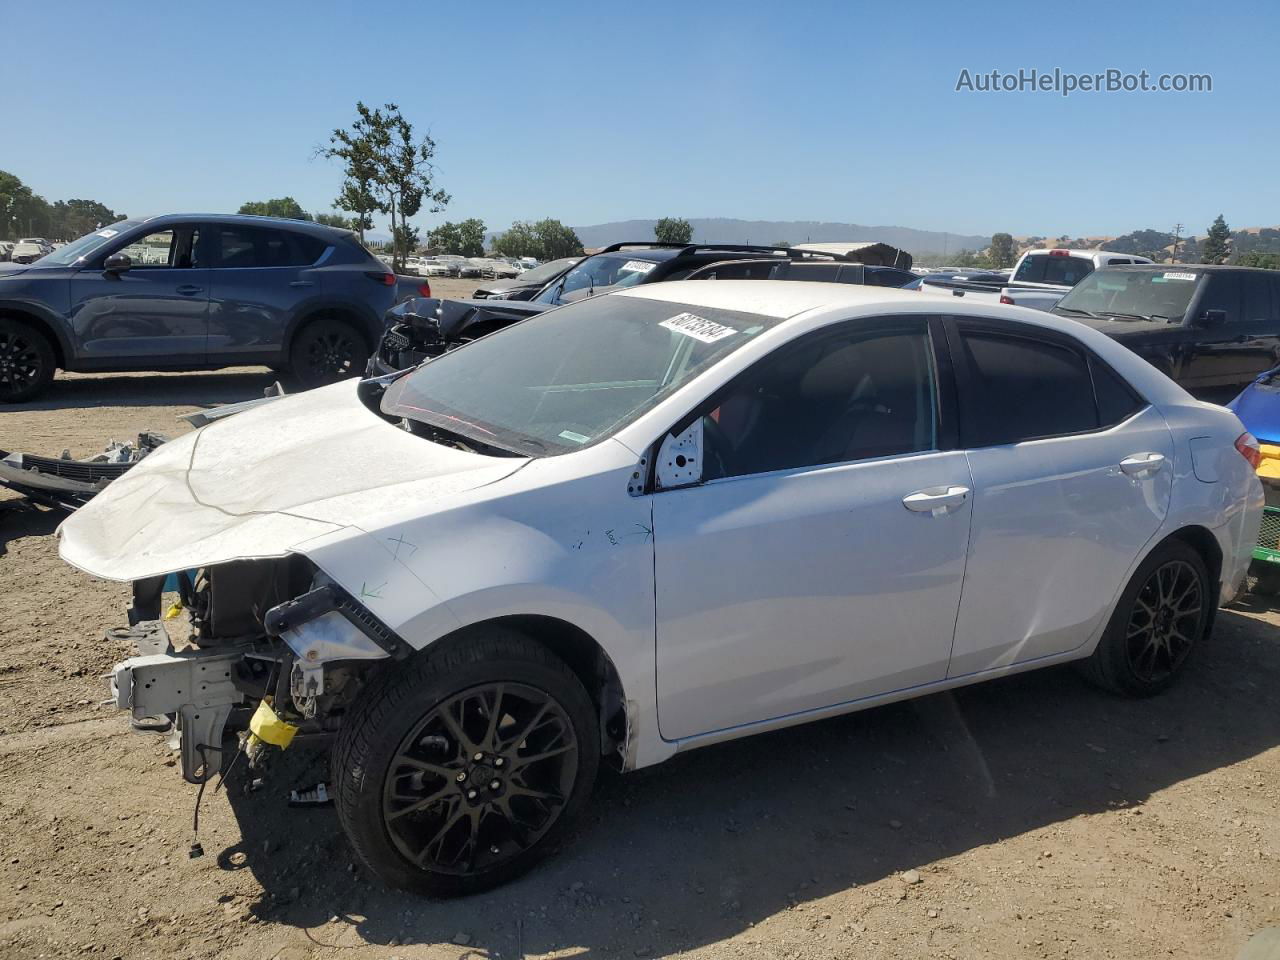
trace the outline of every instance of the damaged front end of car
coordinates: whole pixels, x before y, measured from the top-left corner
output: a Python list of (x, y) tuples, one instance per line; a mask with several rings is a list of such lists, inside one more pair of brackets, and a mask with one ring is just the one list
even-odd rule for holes
[[(412, 648), (361, 603), (302, 556), (293, 554), (281, 558), (233, 561), (201, 569), (134, 581), (128, 627), (108, 631), (111, 638), (131, 640), (137, 654), (115, 665), (108, 679), (113, 703), (130, 712), (135, 730), (170, 732), (170, 745), (180, 752), (182, 775), (190, 783), (204, 783), (228, 765), (230, 755), (243, 751), (251, 768), (259, 765), (272, 747), (283, 749), (300, 740), (327, 743), (340, 726), (343, 713), (365, 685), (372, 666), (408, 656)], [(189, 629), (185, 642), (172, 639), (184, 610)]]
[(414, 298), (398, 304), (386, 313), (383, 337), (368, 367), (368, 376), (379, 376), (408, 369), (466, 343), (546, 310), (546, 305), (527, 302), (483, 299), (463, 300), (432, 298)]

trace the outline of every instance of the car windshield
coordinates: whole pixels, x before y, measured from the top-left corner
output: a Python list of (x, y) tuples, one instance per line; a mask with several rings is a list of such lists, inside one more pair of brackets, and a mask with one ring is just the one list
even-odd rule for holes
[(611, 254), (591, 256), (582, 261), (565, 275), (563, 279), (549, 286), (535, 298), (535, 302), (554, 304), (565, 302), (565, 295), (578, 290), (605, 287), (626, 287), (638, 284), (657, 266), (659, 261), (637, 253), (625, 251)]
[(1178, 319), (1183, 317), (1197, 287), (1197, 283), (1202, 273), (1193, 269), (1137, 270), (1120, 268), (1096, 270), (1070, 290), (1057, 304), (1063, 311), (1082, 311), (1103, 315), (1124, 315)]
[(122, 232), (137, 225), (138, 221), (122, 221), (105, 228), (97, 230), (59, 248), (44, 256), (39, 262), (43, 265), (71, 265), (92, 255)]
[(524, 283), (532, 284), (537, 283), (544, 283), (555, 277), (577, 258), (567, 258), (549, 262), (533, 268), (525, 270), (518, 275), (517, 279)]
[(541, 314), (434, 359), (390, 385), (380, 406), (383, 412), (458, 433), (471, 440), (534, 456), (569, 452), (607, 438), (683, 385), (778, 322), (777, 318), (622, 295), (598, 297)]

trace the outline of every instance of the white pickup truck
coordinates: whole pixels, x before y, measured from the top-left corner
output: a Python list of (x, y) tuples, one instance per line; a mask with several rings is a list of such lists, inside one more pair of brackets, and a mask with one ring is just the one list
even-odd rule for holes
[(1048, 311), (1075, 285), (1095, 269), (1107, 266), (1152, 263), (1148, 258), (1115, 252), (1056, 248), (1027, 250), (1020, 258), (1008, 283), (1002, 284), (956, 280), (932, 280), (926, 275), (919, 286), (920, 292), (945, 293), (972, 301), (1018, 305)]

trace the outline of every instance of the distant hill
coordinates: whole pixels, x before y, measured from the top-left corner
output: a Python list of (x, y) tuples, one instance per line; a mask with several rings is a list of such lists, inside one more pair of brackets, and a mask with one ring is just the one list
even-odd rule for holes
[[(805, 221), (756, 221), (725, 218), (690, 218), (694, 241), (702, 243), (749, 243), (765, 245), (783, 242), (794, 244), (807, 242), (872, 241), (885, 242), (913, 254), (961, 250), (982, 250), (990, 244), (990, 236), (961, 235), (895, 226), (870, 226), (848, 223)], [(585, 247), (594, 248), (625, 240), (640, 241), (653, 239), (656, 220), (629, 220), (574, 228)]]

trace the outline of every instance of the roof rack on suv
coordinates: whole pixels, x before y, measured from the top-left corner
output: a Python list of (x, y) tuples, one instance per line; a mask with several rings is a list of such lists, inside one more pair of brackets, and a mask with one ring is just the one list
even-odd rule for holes
[(675, 249), (681, 256), (703, 251), (733, 251), (767, 253), (791, 259), (835, 260), (853, 262), (849, 256), (823, 251), (813, 251), (780, 246), (768, 246), (745, 244), (728, 244), (694, 243), (684, 244), (655, 241), (624, 241), (604, 246), (597, 253), (615, 252), (623, 249), (648, 248)]

